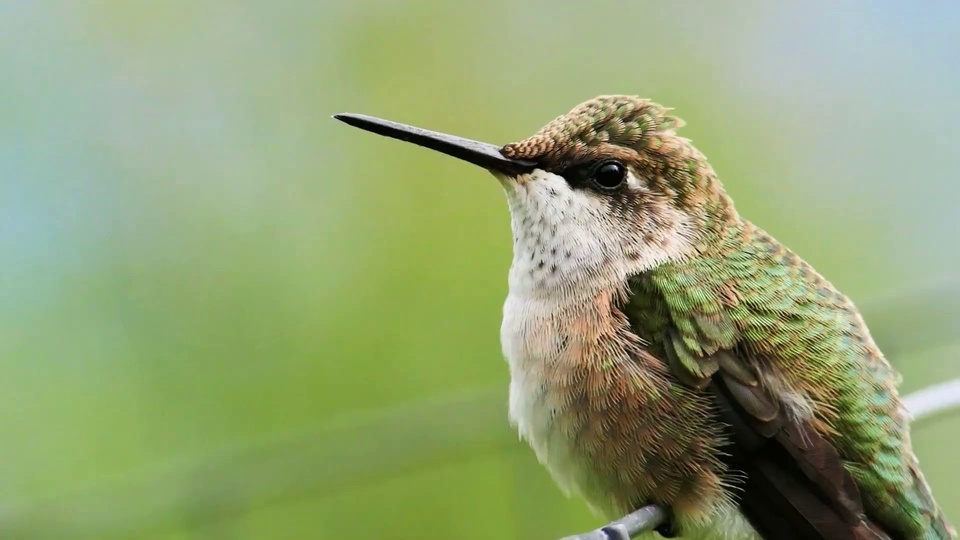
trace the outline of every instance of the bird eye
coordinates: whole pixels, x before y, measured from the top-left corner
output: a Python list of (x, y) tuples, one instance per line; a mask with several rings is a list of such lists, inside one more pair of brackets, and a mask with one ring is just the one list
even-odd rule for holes
[(610, 190), (620, 187), (624, 182), (626, 178), (626, 169), (624, 165), (617, 161), (607, 161), (600, 164), (594, 171), (592, 177), (595, 184), (604, 189)]

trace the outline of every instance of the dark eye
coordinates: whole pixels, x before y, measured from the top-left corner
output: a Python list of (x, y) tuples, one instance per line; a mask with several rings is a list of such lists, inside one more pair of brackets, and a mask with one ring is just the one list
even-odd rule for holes
[(626, 180), (626, 169), (624, 165), (617, 161), (606, 161), (597, 166), (593, 172), (592, 179), (595, 184), (604, 189), (615, 189), (621, 186)]

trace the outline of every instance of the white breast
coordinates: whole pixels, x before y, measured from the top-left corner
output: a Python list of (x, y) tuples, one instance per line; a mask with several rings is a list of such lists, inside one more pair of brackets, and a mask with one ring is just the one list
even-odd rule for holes
[[(510, 368), (509, 416), (520, 435), (534, 450), (540, 462), (545, 465), (561, 489), (567, 494), (580, 494), (598, 515), (611, 517), (611, 510), (603, 496), (603, 487), (590, 473), (591, 469), (569, 444), (576, 426), (570, 422), (577, 414), (570, 414), (571, 403), (566, 401), (563, 389), (554, 384), (555, 378), (568, 366), (577, 361), (566, 353), (563, 345), (580, 336), (569, 335), (576, 325), (565, 324), (571, 319), (556, 314), (566, 312), (573, 307), (553, 299), (535, 299), (511, 293), (505, 303), (501, 336), (503, 351)], [(684, 522), (684, 540), (761, 540), (740, 511), (725, 498), (716, 499), (708, 519)], [(638, 537), (651, 540), (660, 537), (654, 533)]]
[(555, 421), (568, 405), (562, 393), (554, 388), (548, 374), (556, 372), (558, 363), (564, 362), (562, 349), (564, 338), (562, 325), (558, 324), (553, 315), (558, 307), (550, 301), (528, 299), (511, 293), (505, 302), (501, 337), (503, 352), (510, 368), (509, 414), (511, 422), (518, 430), (520, 436), (531, 445), (541, 463), (547, 466), (557, 482), (566, 493), (580, 492), (579, 485), (583, 480), (583, 470), (578, 465), (577, 456), (572, 455), (568, 436), (564, 436), (567, 427)]

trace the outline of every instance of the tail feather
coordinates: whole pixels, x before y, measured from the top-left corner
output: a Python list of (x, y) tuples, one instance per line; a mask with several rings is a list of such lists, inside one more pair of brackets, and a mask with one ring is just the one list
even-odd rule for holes
[(910, 472), (913, 478), (914, 490), (925, 503), (924, 507), (924, 515), (928, 521), (927, 528), (929, 532), (928, 536), (928, 540), (955, 540), (957, 537), (957, 533), (947, 519), (944, 513), (934, 501), (931, 491), (921, 472), (917, 463), (913, 463), (910, 468)]

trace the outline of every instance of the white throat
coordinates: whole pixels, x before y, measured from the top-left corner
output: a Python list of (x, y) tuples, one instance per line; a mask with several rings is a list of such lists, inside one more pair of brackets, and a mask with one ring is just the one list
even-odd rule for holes
[[(514, 256), (509, 275), (510, 295), (530, 298), (579, 300), (602, 290), (613, 290), (623, 285), (628, 277), (670, 261), (682, 260), (692, 251), (692, 236), (689, 216), (667, 205), (657, 207), (657, 218), (626, 223), (609, 216), (609, 201), (588, 190), (572, 189), (563, 177), (539, 169), (519, 179), (500, 178), (506, 193), (510, 210), (514, 243)], [(628, 189), (645, 189), (631, 173), (628, 177)]]

